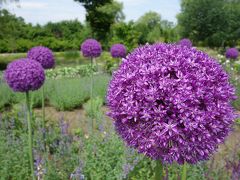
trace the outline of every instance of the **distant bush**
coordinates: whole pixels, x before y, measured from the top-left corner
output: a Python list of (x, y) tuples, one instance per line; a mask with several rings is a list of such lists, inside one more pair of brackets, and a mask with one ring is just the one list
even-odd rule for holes
[(67, 51), (65, 52), (64, 53), (64, 58), (67, 59), (76, 59), (80, 57), (80, 51)]
[(16, 59), (22, 58), (26, 57), (26, 53), (16, 53), (18, 54), (13, 53), (12, 54), (8, 54), (0, 55), (0, 71), (3, 70), (5, 70), (7, 66), (7, 64)]
[(88, 65), (82, 65), (74, 67), (66, 67), (54, 69), (47, 70), (46, 73), (46, 77), (52, 79), (64, 78), (81, 77), (89, 76), (92, 71), (94, 72), (98, 71), (97, 70), (96, 65), (94, 65), (92, 70), (91, 69), (91, 65), (87, 64)]

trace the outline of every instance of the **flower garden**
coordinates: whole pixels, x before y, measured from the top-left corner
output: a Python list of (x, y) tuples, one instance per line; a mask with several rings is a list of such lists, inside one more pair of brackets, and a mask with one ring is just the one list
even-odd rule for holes
[(234, 48), (227, 50), (226, 54), (221, 55), (213, 51), (208, 54), (208, 50), (199, 50), (193, 46), (189, 39), (184, 39), (174, 44), (159, 43), (141, 46), (128, 54), (124, 45), (120, 44), (113, 45), (109, 53), (102, 54), (113, 62), (111, 69), (107, 65), (107, 61), (99, 61), (102, 51), (101, 44), (93, 39), (88, 39), (81, 46), (81, 52), (77, 58), (85, 58), (86, 64), (69, 67), (63, 67), (56, 65), (57, 59), (49, 48), (40, 46), (30, 49), (25, 57), (10, 62), (1, 76), (1, 100), (0, 104), (1, 114), (1, 144), (0, 153), (5, 155), (0, 159), (3, 164), (0, 169), (0, 173), (4, 179), (23, 179), (27, 177), (34, 179), (164, 179), (185, 179), (224, 178), (228, 179), (238, 177), (240, 162), (238, 157), (240, 128), (238, 119), (239, 101), (237, 97), (240, 88), (238, 80), (239, 76), (238, 51)]
[(112, 0), (74, 0), (86, 9), (86, 22), (82, 24), (77, 20), (69, 20), (54, 23), (50, 22), (45, 25), (33, 25), (1, 8), (3, 4), (9, 1), (0, 1), (0, 180), (160, 180), (240, 180), (240, 40), (239, 29), (240, 3), (236, 1), (212, 0), (200, 1), (181, 0), (181, 11), (177, 16), (178, 24), (173, 24), (169, 21), (161, 19), (160, 14), (150, 11), (135, 21), (124, 22), (123, 3)]

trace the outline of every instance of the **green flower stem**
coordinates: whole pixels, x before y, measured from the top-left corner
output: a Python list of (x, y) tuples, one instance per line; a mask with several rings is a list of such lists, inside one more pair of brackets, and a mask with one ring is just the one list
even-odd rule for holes
[(181, 180), (186, 180), (187, 178), (187, 164), (185, 161), (184, 164), (182, 168), (182, 171)]
[(93, 59), (91, 56), (91, 82), (90, 95), (90, 99), (91, 113), (92, 128), (92, 134), (94, 131), (94, 126), (93, 111)]
[(164, 175), (163, 174), (163, 165), (161, 161), (162, 160), (156, 160), (155, 175), (155, 180), (163, 180)]
[(42, 87), (42, 125), (44, 129), (43, 135), (44, 147), (44, 151), (46, 151), (46, 128), (45, 113), (45, 95), (44, 84)]
[(30, 161), (31, 173), (32, 179), (35, 180), (34, 170), (33, 161), (33, 155), (32, 146), (33, 142), (32, 137), (32, 131), (31, 120), (32, 122), (31, 114), (31, 110), (30, 99), (29, 92), (26, 92), (26, 98), (27, 112), (28, 128), (28, 136), (29, 152), (29, 157)]

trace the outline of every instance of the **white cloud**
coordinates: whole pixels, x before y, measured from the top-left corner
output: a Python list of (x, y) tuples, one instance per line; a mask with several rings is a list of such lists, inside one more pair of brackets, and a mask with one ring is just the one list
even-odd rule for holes
[(26, 9), (41, 9), (46, 8), (48, 4), (47, 3), (39, 2), (20, 2), (19, 5), (21, 8)]

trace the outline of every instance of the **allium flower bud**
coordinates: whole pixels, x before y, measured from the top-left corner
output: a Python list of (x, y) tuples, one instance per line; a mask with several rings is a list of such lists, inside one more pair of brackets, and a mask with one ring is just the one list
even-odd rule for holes
[(126, 57), (127, 51), (126, 52), (126, 47), (122, 44), (116, 44), (112, 46), (110, 51), (113, 58), (122, 58)]
[(100, 43), (94, 39), (88, 39), (84, 41), (81, 46), (81, 50), (84, 57), (92, 57), (90, 58), (98, 57), (100, 56), (102, 52), (102, 48)]
[(44, 69), (50, 69), (54, 67), (55, 63), (55, 61), (53, 53), (49, 48), (41, 46), (36, 46), (38, 47), (34, 47), (28, 51), (27, 58), (34, 60), (40, 63)]
[(233, 59), (237, 59), (239, 54), (238, 50), (235, 48), (229, 48), (226, 52), (226, 58)]
[(180, 46), (184, 46), (190, 48), (192, 47), (192, 43), (190, 39), (184, 38), (185, 39), (181, 39), (178, 43)]
[(128, 145), (135, 148), (140, 152), (154, 159), (160, 159), (165, 162), (171, 162), (175, 161), (181, 164), (184, 162), (193, 163), (203, 160), (207, 160), (212, 153), (216, 150), (219, 144), (223, 142), (230, 131), (234, 121), (235, 116), (234, 111), (230, 103), (235, 97), (234, 92), (234, 88), (230, 85), (228, 75), (216, 60), (212, 58), (205, 53), (193, 48), (186, 48), (178, 45), (161, 43), (163, 44), (146, 45), (136, 49), (124, 59), (119, 69), (114, 73), (113, 78), (110, 83), (107, 95), (107, 100), (110, 111), (109, 116), (113, 118), (116, 130)]
[(45, 79), (44, 69), (42, 68), (41, 64), (36, 61), (29, 59), (25, 58), (27, 59), (19, 59), (10, 63), (7, 67), (6, 71), (4, 73), (4, 78), (9, 86), (13, 89), (13, 91), (19, 92), (23, 92), (32, 91), (39, 89), (43, 84)]

